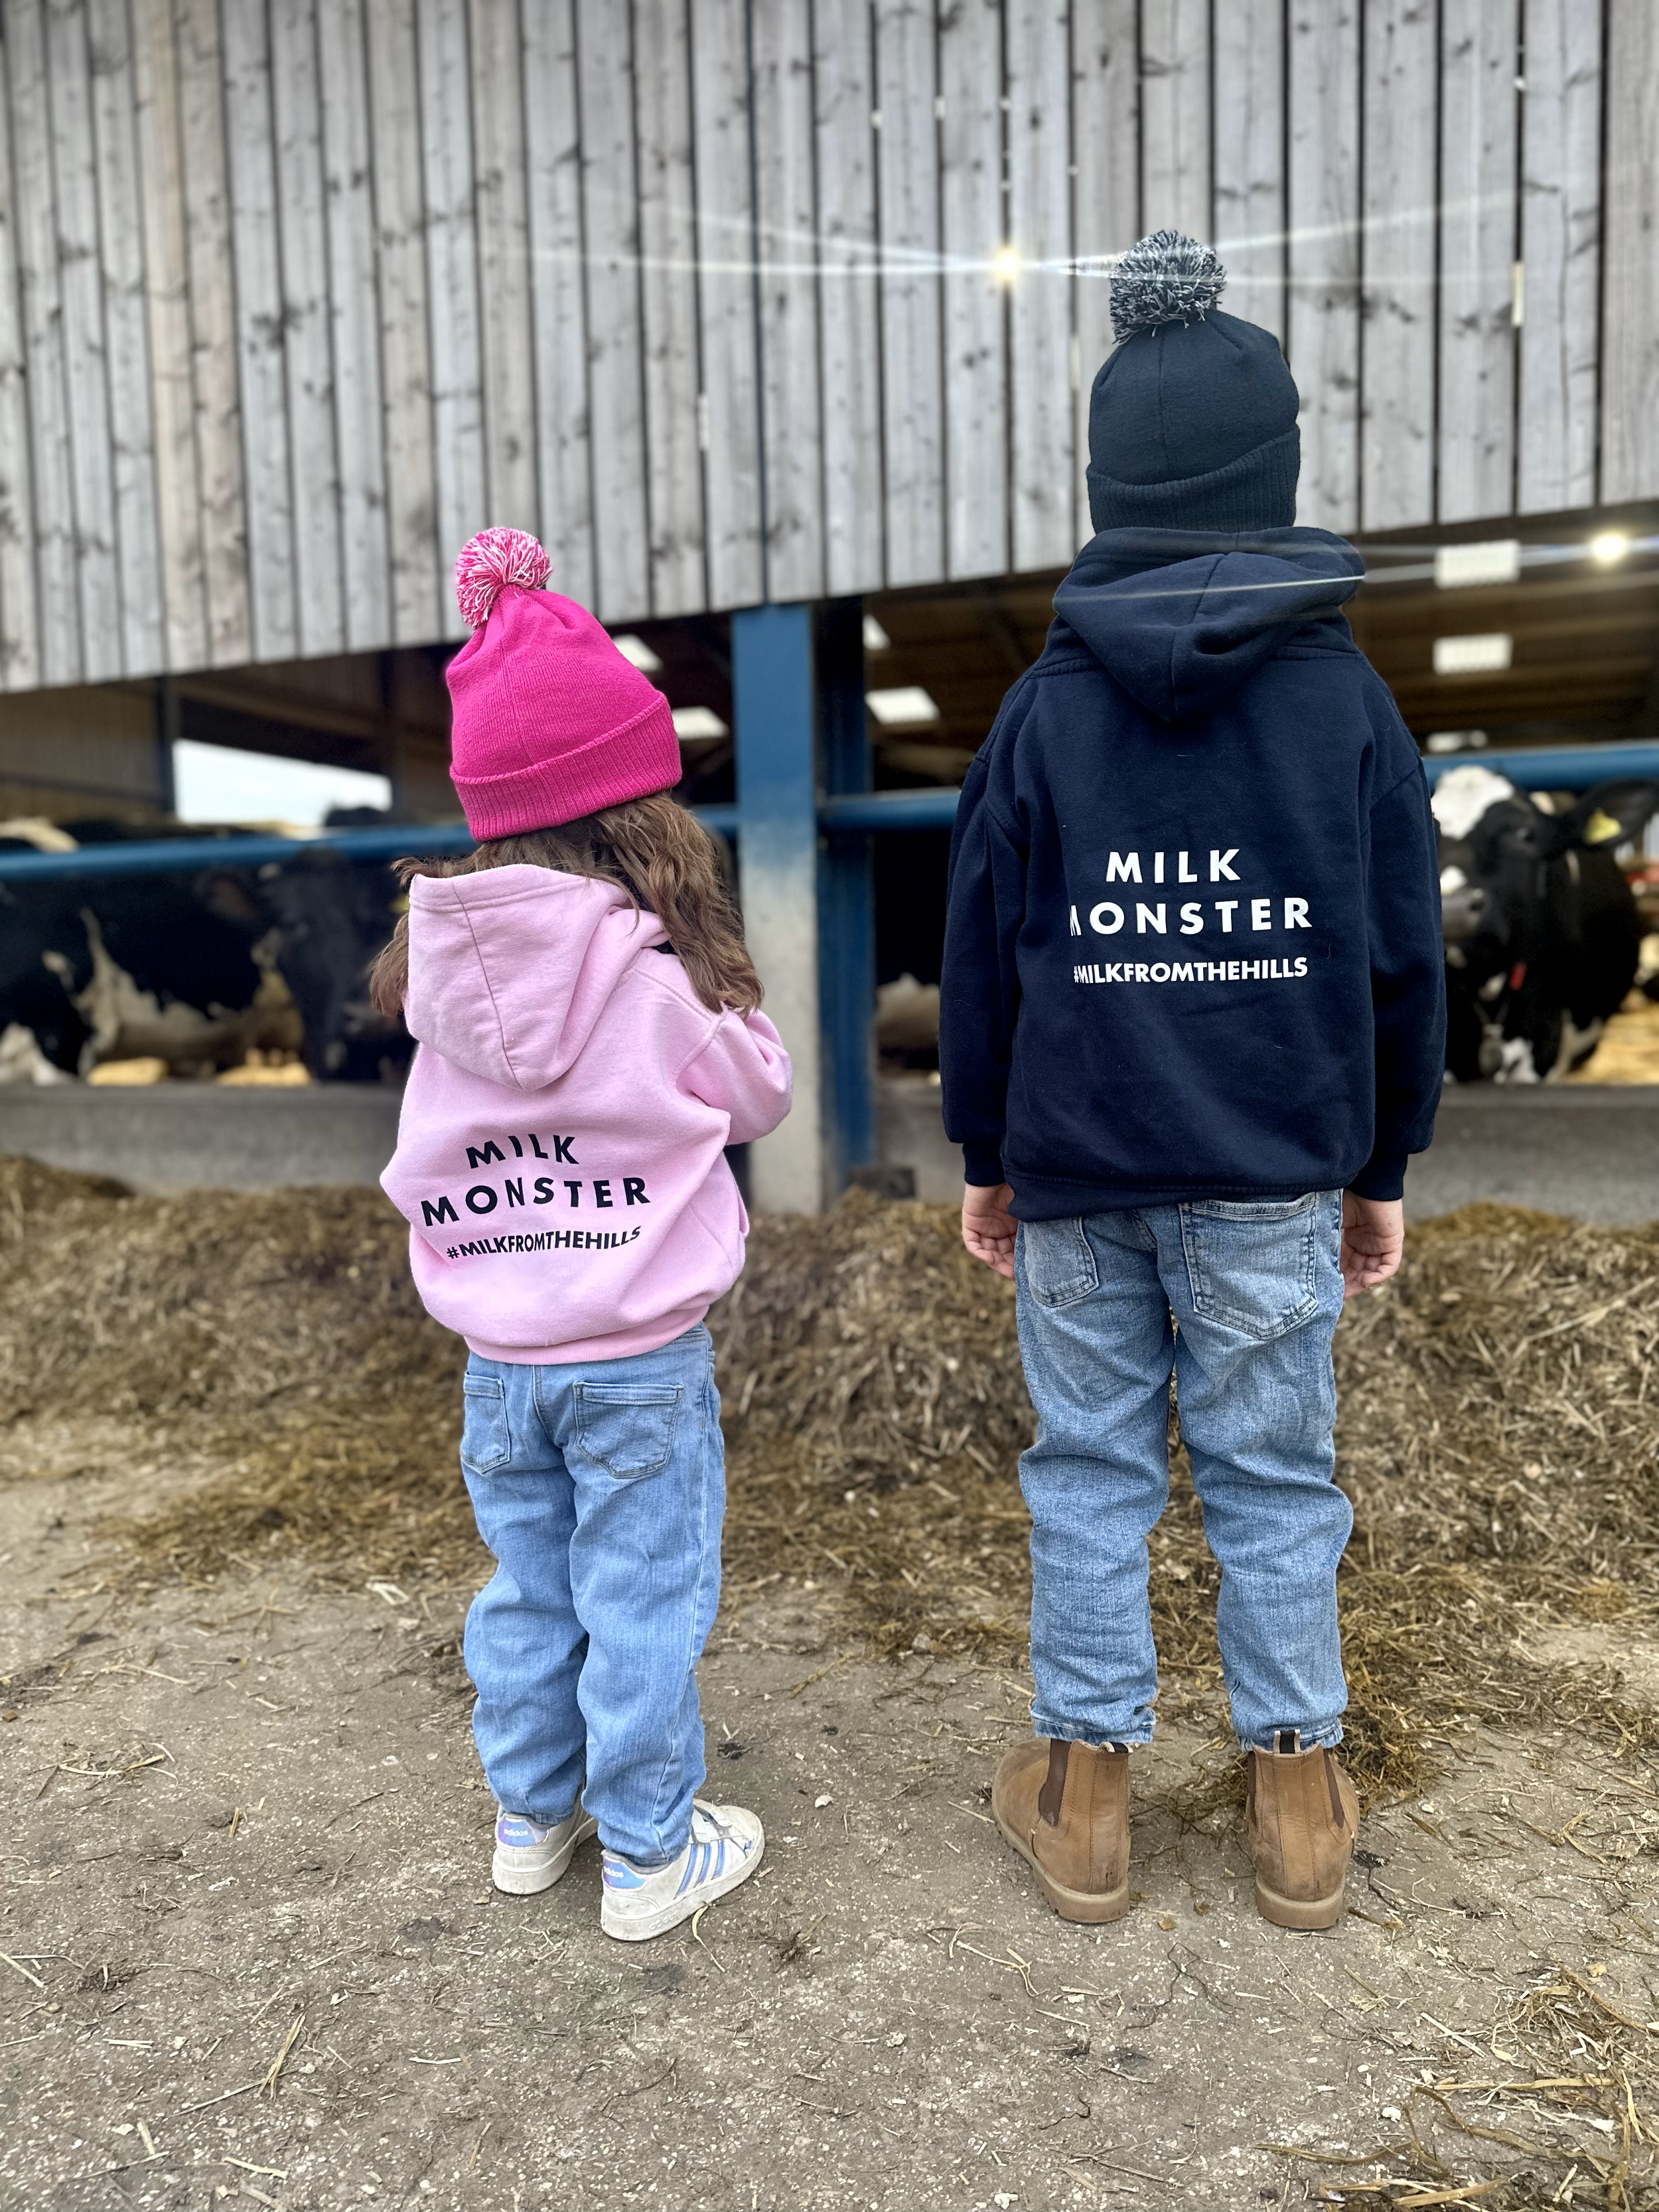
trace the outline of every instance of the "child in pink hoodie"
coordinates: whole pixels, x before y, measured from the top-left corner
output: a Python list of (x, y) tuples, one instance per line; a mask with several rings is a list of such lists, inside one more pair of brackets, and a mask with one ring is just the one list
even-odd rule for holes
[(410, 906), (372, 978), (378, 1003), (402, 1009), (417, 1043), (385, 1189), (410, 1221), (413, 1277), (428, 1311), (468, 1342), (461, 1462), (482, 1535), (499, 1564), (469, 1613), (464, 1652), (477, 1692), (474, 1736), (498, 1806), (493, 1880), (514, 1895), (548, 1888), (596, 1827), (604, 1850), (603, 1929), (626, 1941), (660, 1935), (752, 1873), (764, 1849), (761, 1821), (744, 1808), (703, 1804), (702, 1730), (694, 1673), (718, 1602), (724, 1459), (706, 1311), (740, 1272), (748, 1223), (723, 1148), (770, 1132), (789, 1110), (791, 1072), (702, 830), (669, 794), (681, 771), (669, 707), (582, 608), (544, 590), (548, 558), (523, 532), (494, 530), (471, 542), (458, 562), (458, 598), (475, 634), (451, 663), (454, 781), (478, 848), (467, 861), (403, 863)]

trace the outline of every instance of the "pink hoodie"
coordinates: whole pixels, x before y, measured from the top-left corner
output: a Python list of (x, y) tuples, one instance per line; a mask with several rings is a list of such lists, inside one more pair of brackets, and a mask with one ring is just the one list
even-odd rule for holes
[(775, 1029), (762, 1014), (713, 1013), (698, 1000), (656, 917), (636, 911), (616, 885), (531, 866), (510, 866), (453, 878), (416, 878), (410, 885), (408, 1026), (419, 1042), (403, 1102), (397, 1151), (380, 1181), (410, 1225), (411, 1270), (426, 1309), (484, 1358), (530, 1364), (617, 1358), (653, 1350), (696, 1323), (741, 1271), (748, 1219), (721, 1148), (772, 1131), (789, 1111), (791, 1067)]

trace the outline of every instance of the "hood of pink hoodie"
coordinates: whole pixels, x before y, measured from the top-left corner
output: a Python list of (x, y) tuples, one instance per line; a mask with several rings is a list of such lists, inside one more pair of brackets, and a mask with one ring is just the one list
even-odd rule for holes
[(659, 918), (638, 909), (615, 884), (517, 864), (454, 878), (415, 878), (410, 893), (410, 980), (404, 1017), (411, 1035), (450, 1061), (487, 1080), (525, 1091), (542, 1089), (567, 1073), (584, 1049), (625, 972), (640, 954), (665, 940)]

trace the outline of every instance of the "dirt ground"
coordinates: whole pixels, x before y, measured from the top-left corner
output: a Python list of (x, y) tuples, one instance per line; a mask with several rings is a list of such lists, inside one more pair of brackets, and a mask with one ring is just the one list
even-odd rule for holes
[[(1024, 1674), (923, 1654), (874, 1664), (838, 1648), (810, 1589), (722, 1620), (702, 1672), (713, 1789), (756, 1806), (769, 1834), (763, 1874), (689, 1929), (632, 1950), (601, 1938), (592, 1846), (558, 1888), (527, 1902), (495, 1898), (487, 1878), (491, 1808), (472, 1757), (455, 1642), (467, 1591), (434, 1584), (321, 1593), (298, 1568), (131, 1599), (99, 1589), (95, 1516), (135, 1498), (106, 1473), (46, 1475), (17, 1463), (0, 1494), (6, 1901), (0, 1931), (0, 2203), (8, 2208), (441, 2206), (768, 2209), (1302, 2204), (1653, 2204), (1652, 2149), (1630, 2130), (1659, 2002), (1659, 1782), (1638, 1759), (1557, 1734), (1529, 1744), (1468, 1727), (1425, 1796), (1370, 1810), (1346, 1925), (1329, 1937), (1273, 1930), (1253, 1912), (1229, 1743), (1190, 1708), (1136, 1770), (1137, 1909), (1113, 1929), (1068, 1929), (1046, 1911), (988, 1820), (994, 1758), (1029, 1726)], [(1659, 1683), (1659, 1654), (1621, 1648), (1633, 1693)]]

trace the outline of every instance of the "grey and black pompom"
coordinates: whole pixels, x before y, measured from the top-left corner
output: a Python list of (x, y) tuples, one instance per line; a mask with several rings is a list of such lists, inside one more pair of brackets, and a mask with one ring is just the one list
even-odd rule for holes
[(1161, 229), (1141, 239), (1120, 258), (1109, 281), (1109, 309), (1115, 337), (1121, 341), (1138, 331), (1202, 319), (1218, 303), (1227, 277), (1212, 247), (1171, 229)]

